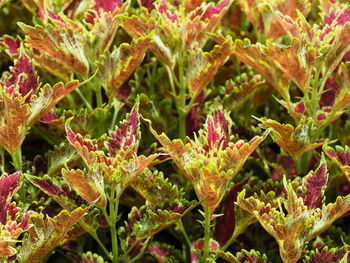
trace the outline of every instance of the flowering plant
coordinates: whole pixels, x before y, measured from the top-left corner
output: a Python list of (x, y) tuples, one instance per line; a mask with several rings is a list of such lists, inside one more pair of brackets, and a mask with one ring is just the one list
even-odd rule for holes
[(350, 262), (350, 233), (349, 229), (350, 203), (350, 139), (349, 135), (350, 77), (350, 5), (344, 0), (182, 0), (0, 0), (0, 262), (36, 263), (45, 262), (112, 263), (125, 262), (208, 262), (282, 262), (287, 263)]

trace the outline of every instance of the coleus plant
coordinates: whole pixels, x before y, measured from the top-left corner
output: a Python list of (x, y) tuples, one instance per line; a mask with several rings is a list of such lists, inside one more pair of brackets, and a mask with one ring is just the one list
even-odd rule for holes
[(215, 1), (191, 0), (28, 0), (14, 1), (0, 0), (0, 219), (0, 262), (114, 262), (349, 262), (350, 158), (348, 131), (349, 127), (350, 43), (350, 7), (346, 0), (219, 0)]

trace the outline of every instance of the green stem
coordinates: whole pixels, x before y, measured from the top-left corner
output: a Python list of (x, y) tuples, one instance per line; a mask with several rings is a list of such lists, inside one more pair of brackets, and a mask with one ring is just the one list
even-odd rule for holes
[(122, 108), (123, 103), (119, 101), (115, 98), (113, 98), (113, 102), (112, 102), (114, 110), (114, 111), (111, 124), (110, 128), (112, 131), (115, 127), (116, 120), (120, 109)]
[(100, 88), (96, 90), (96, 99), (97, 107), (101, 108), (103, 103), (102, 94), (101, 89), (102, 91), (101, 86)]
[(148, 246), (149, 240), (150, 242), (150, 236), (143, 244), (143, 246), (139, 254), (131, 260), (127, 262), (131, 263), (136, 262), (140, 259), (142, 258), (143, 254), (144, 254), (146, 249)]
[(16, 152), (12, 153), (11, 154), (13, 165), (16, 171), (22, 171), (22, 155), (21, 148), (19, 148)]
[(184, 66), (183, 59), (182, 57), (179, 61), (179, 87), (180, 91), (179, 96), (179, 100), (177, 104), (177, 109), (179, 116), (179, 138), (183, 141), (185, 140), (186, 136), (186, 117), (187, 115), (185, 111), (186, 101), (186, 87), (184, 75)]
[(231, 237), (230, 238), (221, 249), (223, 251), (225, 251), (236, 239), (239, 234), (239, 231), (235, 231), (237, 230), (235, 229)]
[(91, 105), (81, 92), (79, 88), (77, 89), (76, 90), (76, 91), (82, 100), (85, 104), (86, 106), (89, 110), (93, 110), (92, 106)]
[(209, 252), (210, 234), (210, 222), (211, 212), (205, 210), (205, 214), (204, 229), (204, 240), (203, 255), (202, 262), (206, 262), (206, 260), (209, 256)]
[(118, 243), (116, 229), (115, 224), (111, 226), (110, 226), (112, 242), (112, 246), (113, 260), (112, 258), (113, 263), (117, 263), (118, 261)]
[(137, 245), (139, 242), (140, 241), (135, 241), (133, 245), (129, 247), (125, 253), (121, 256), (119, 261), (122, 261), (124, 259), (128, 260), (128, 256), (131, 252)]
[(95, 232), (91, 233), (93, 232), (89, 232), (89, 233), (96, 241), (104, 252), (109, 259), (112, 260), (112, 256), (111, 255), (104, 245), (101, 241), (98, 236)]
[(109, 200), (110, 201), (109, 206), (109, 225), (111, 233), (112, 249), (113, 259), (112, 257), (112, 262), (115, 263), (119, 262), (118, 251), (118, 244), (116, 226), (118, 216), (119, 200), (120, 194), (118, 190), (114, 187), (112, 187), (111, 196)]
[(5, 156), (4, 152), (5, 154), (4, 148), (0, 146), (0, 152), (1, 166), (0, 164), (1, 173), (5, 173), (5, 158), (4, 160)]
[(176, 92), (174, 83), (174, 79), (177, 79), (175, 78), (174, 78), (173, 73), (169, 66), (168, 65), (164, 65), (165, 69), (166, 69), (169, 80), (170, 85), (171, 89), (172, 92), (174, 96), (176, 96)]
[(182, 220), (181, 218), (178, 222), (178, 226), (182, 233), (189, 248), (193, 247), (192, 246), (192, 244), (189, 238), (185, 229), (184, 228), (182, 221)]

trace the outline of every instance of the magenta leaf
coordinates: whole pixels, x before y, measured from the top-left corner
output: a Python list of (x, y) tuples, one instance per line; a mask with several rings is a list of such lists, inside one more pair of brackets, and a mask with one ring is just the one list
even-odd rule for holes
[(11, 36), (4, 36), (0, 38), (0, 46), (2, 45), (4, 46), (7, 53), (11, 56), (17, 56), (19, 55), (20, 39), (16, 38), (12, 38)]
[(120, 127), (110, 133), (110, 136), (107, 144), (110, 156), (115, 157), (117, 151), (124, 151), (130, 147), (137, 149), (141, 134), (139, 128), (139, 121), (138, 106), (133, 108), (131, 112), (127, 114), (126, 119), (119, 125)]
[(303, 178), (303, 185), (306, 189), (305, 193), (303, 194), (304, 204), (310, 209), (321, 208), (323, 202), (324, 196), (324, 191), (327, 185), (328, 181), (328, 175), (326, 163), (324, 156), (322, 158), (319, 166), (315, 172), (311, 171), (307, 176)]

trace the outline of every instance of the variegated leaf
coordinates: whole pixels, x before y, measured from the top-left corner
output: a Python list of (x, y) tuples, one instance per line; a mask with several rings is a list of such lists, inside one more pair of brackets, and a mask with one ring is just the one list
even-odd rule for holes
[(267, 128), (272, 128), (272, 137), (279, 146), (285, 151), (294, 156), (298, 156), (304, 152), (306, 152), (318, 147), (325, 143), (323, 141), (312, 141), (312, 133), (315, 128), (313, 126), (312, 121), (308, 120), (294, 128), (292, 125), (286, 124), (281, 124), (276, 121), (268, 119), (259, 119)]
[(327, 145), (323, 145), (323, 150), (329, 158), (331, 158), (334, 163), (339, 167), (346, 176), (350, 182), (350, 150), (348, 146), (343, 147), (338, 145), (335, 148), (335, 149)]
[(29, 231), (29, 235), (24, 238), (21, 251), (18, 255), (18, 259), (20, 263), (39, 263), (56, 247), (68, 241), (69, 232), (76, 223), (84, 216), (88, 209), (89, 208), (78, 208), (70, 213), (65, 210), (61, 211), (58, 215), (53, 218), (47, 216), (45, 219), (43, 214), (32, 214), (29, 221), (34, 225)]
[(132, 74), (141, 62), (151, 42), (151, 37), (138, 38), (135, 42), (134, 42), (129, 45), (125, 43), (114, 49), (112, 53), (106, 51), (98, 65), (100, 78), (102, 81), (102, 85), (110, 95), (114, 95), (123, 84)]
[(219, 46), (215, 46), (213, 50), (209, 53), (205, 53), (200, 50), (194, 51), (195, 53), (191, 55), (188, 65), (187, 72), (187, 81), (190, 93), (193, 95), (191, 96), (197, 95), (208, 85), (215, 75), (221, 66), (223, 66), (227, 59), (233, 52), (232, 41), (229, 39)]
[(44, 29), (42, 26), (31, 27), (20, 22), (20, 26), (26, 35), (25, 41), (29, 47), (47, 55), (58, 62), (64, 67), (76, 73), (84, 75), (88, 75), (90, 66), (89, 65), (89, 61), (85, 53), (86, 51), (86, 43), (88, 43), (88, 39), (80, 30), (69, 28), (56, 28), (48, 24)]
[(107, 203), (107, 199), (104, 192), (104, 180), (102, 172), (100, 171), (101, 169), (96, 166), (87, 173), (81, 170), (70, 170), (62, 169), (62, 174), (65, 180), (68, 184), (72, 185), (76, 192), (83, 198), (90, 203), (95, 202), (97, 199), (96, 205), (102, 208), (105, 208)]

